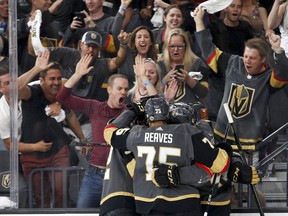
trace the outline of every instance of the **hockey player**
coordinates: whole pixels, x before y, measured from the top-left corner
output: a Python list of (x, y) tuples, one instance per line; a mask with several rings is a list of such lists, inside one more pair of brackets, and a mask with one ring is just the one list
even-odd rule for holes
[[(111, 147), (109, 157), (107, 163), (107, 172), (105, 173), (103, 187), (101, 204), (100, 209), (100, 216), (138, 216), (141, 214), (137, 214), (135, 210), (135, 206), (133, 188), (133, 176), (135, 164), (135, 160), (133, 154), (129, 151), (119, 150)], [(188, 105), (184, 103), (176, 103), (170, 105), (169, 110), (169, 116), (168, 123), (174, 124), (195, 122), (197, 118), (197, 115), (192, 108)], [(200, 173), (202, 180), (206, 179), (208, 181), (211, 177), (208, 173), (198, 166), (195, 165), (188, 168), (190, 172)], [(198, 175), (193, 176), (189, 175), (190, 179), (185, 179), (185, 181), (189, 181), (192, 185), (194, 184), (190, 182), (199, 182)], [(142, 98), (141, 103), (145, 103), (145, 101), (152, 97)], [(188, 109), (178, 109), (177, 106), (182, 106)], [(182, 113), (183, 119), (180, 119), (179, 111)], [(211, 136), (211, 129), (210, 131), (209, 131)]]
[[(208, 182), (203, 186), (199, 188), (202, 210), (207, 211), (209, 216), (229, 216), (231, 211), (231, 207), (230, 203), (232, 182), (246, 184), (257, 184), (260, 180), (255, 167), (245, 165), (242, 158), (239, 154), (234, 152), (228, 171), (224, 173), (215, 185), (211, 185), (211, 181)], [(182, 184), (182, 179), (186, 179), (186, 184), (194, 184), (192, 177), (195, 171), (193, 167), (181, 167), (173, 165), (172, 171), (173, 171), (172, 175), (167, 171), (171, 169), (171, 165), (165, 164), (161, 164), (154, 170), (152, 174), (154, 177), (156, 185), (160, 187), (174, 186), (176, 184)], [(204, 133), (210, 137), (211, 142), (213, 142), (213, 137), (209, 136), (212, 132), (207, 122), (199, 120), (196, 123), (195, 119), (194, 110), (188, 104), (182, 103), (177, 103), (170, 106), (169, 116), (169, 122), (176, 124), (183, 123), (191, 123), (196, 125), (196, 127), (201, 128)], [(207, 206), (208, 202), (208, 197), (211, 192), (211, 187), (213, 187), (212, 199), (209, 202), (209, 207)], [(173, 183), (169, 181), (170, 175), (174, 177)], [(187, 182), (188, 178), (191, 182)]]
[[(200, 168), (206, 168), (203, 171), (218, 173), (226, 171), (230, 161), (229, 156), (232, 150), (227, 145), (220, 148), (214, 148), (209, 141), (200, 130), (188, 124), (166, 124), (169, 108), (167, 103), (164, 98), (152, 98), (147, 101), (144, 109), (143, 105), (139, 103), (131, 104), (131, 109), (124, 112), (107, 126), (104, 132), (104, 136), (107, 142), (115, 148), (122, 150), (131, 150), (136, 160), (133, 183), (133, 190), (136, 207), (136, 212), (143, 215), (190, 215), (196, 216), (201, 215), (200, 196), (196, 187), (205, 183), (210, 179), (202, 179), (202, 173)], [(151, 176), (153, 168), (165, 162), (170, 165), (175, 164), (179, 166), (188, 166), (193, 164), (198, 167), (199, 172), (195, 172), (195, 176), (198, 175), (198, 185), (191, 186), (183, 184), (165, 188), (160, 188), (153, 184), (153, 177)], [(127, 127), (136, 118), (143, 118), (145, 113), (149, 127), (142, 125), (136, 125), (131, 128)], [(173, 175), (168, 180), (173, 181)], [(169, 170), (171, 174), (174, 172)]]

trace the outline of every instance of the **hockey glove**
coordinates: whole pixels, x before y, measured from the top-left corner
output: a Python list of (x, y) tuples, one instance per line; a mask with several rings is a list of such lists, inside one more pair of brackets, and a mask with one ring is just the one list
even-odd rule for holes
[(136, 115), (137, 120), (141, 120), (140, 121), (145, 119), (145, 111), (144, 107), (141, 102), (138, 101), (138, 102), (127, 104), (127, 107), (128, 109), (133, 111)]
[(237, 183), (248, 184), (257, 184), (260, 180), (260, 178), (257, 172), (255, 167), (243, 164), (239, 162), (237, 162), (231, 164), (228, 171), (227, 176), (229, 180)]
[(174, 165), (159, 164), (156, 168), (153, 169), (152, 176), (152, 182), (158, 187), (163, 187), (174, 186), (178, 184), (179, 184), (180, 180), (179, 172), (178, 171), (178, 167)]
[(233, 153), (233, 149), (232, 149), (231, 145), (230, 145), (226, 143), (222, 142), (223, 143), (219, 143), (215, 145), (215, 147), (220, 148), (226, 151), (229, 157), (230, 158), (231, 158)]

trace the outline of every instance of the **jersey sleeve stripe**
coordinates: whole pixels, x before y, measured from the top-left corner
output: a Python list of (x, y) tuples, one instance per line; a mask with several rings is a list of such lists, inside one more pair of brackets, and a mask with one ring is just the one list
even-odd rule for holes
[(286, 83), (287, 85), (288, 80), (280, 79), (280, 78), (276, 76), (275, 71), (276, 70), (273, 70), (270, 78), (270, 85), (275, 88), (280, 88), (284, 86)]
[(114, 131), (117, 130), (117, 127), (116, 127), (112, 125), (109, 125), (105, 127), (104, 134), (104, 138), (106, 142), (110, 145), (111, 145), (111, 139)]
[(216, 73), (218, 73), (217, 62), (219, 57), (222, 53), (222, 51), (217, 48), (215, 50), (210, 56), (207, 60), (207, 63), (212, 70)]
[(116, 52), (116, 50), (113, 37), (111, 36), (113, 35), (108, 35), (105, 45), (104, 50), (110, 53), (112, 53)]

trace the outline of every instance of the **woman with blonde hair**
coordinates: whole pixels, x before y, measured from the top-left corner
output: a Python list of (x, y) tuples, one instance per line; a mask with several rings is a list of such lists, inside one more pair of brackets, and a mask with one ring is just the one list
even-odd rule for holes
[(134, 71), (135, 75), (135, 79), (134, 86), (129, 90), (128, 94), (128, 98), (129, 102), (134, 102), (139, 101), (144, 97), (154, 96), (160, 94), (162, 94), (160, 69), (156, 62), (152, 59), (150, 58), (144, 58), (139, 55), (137, 55), (135, 59)]
[[(174, 98), (174, 102), (198, 103), (200, 99), (204, 99), (208, 92), (208, 85), (207, 80), (209, 72), (209, 69), (205, 62), (198, 57), (191, 49), (191, 45), (187, 34), (182, 28), (176, 28), (171, 30), (165, 39), (163, 49), (163, 59), (158, 63), (161, 69), (162, 77), (162, 84), (166, 85), (175, 80), (177, 81), (177, 92)], [(192, 71), (191, 76), (188, 74)], [(196, 77), (195, 74), (200, 76)], [(192, 73), (197, 72), (199, 73)]]

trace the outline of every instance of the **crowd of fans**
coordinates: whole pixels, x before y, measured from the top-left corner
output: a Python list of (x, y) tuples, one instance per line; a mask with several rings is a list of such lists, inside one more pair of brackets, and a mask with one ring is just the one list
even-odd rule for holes
[[(288, 102), (288, 78), (285, 73), (288, 63), (288, 20), (287, 16), (288, 0), (239, 0), (225, 1), (231, 5), (211, 15), (201, 7), (205, 0), (118, 0), (17, 0), (18, 79), (19, 101), (18, 120), (20, 162), (27, 185), (30, 180), (34, 182), (35, 200), (35, 207), (39, 207), (41, 202), (39, 176), (29, 177), (32, 168), (74, 166), (83, 166), (86, 170), (75, 207), (80, 208), (89, 208), (103, 206), (103, 216), (108, 212), (106, 196), (110, 196), (111, 185), (118, 185), (123, 180), (106, 182), (110, 175), (114, 176), (111, 164), (120, 170), (128, 187), (122, 188), (127, 193), (133, 193), (129, 164), (133, 163), (133, 157), (137, 158), (142, 156), (125, 152), (125, 146), (110, 152), (110, 145), (116, 140), (109, 140), (104, 133), (105, 127), (112, 119), (116, 119), (118, 129), (124, 126), (117, 118), (125, 122), (121, 114), (126, 109), (132, 109), (136, 114), (133, 124), (145, 125), (144, 119), (140, 119), (142, 105), (137, 104), (151, 97), (164, 98), (168, 104), (183, 103), (193, 107), (194, 113), (193, 123), (200, 121), (201, 111), (208, 111), (208, 120), (215, 134), (209, 140), (215, 144), (226, 142), (233, 147), (235, 143), (234, 131), (229, 128), (223, 105), (227, 102), (235, 122), (235, 132), (243, 146), (256, 146), (263, 138), (288, 121), (288, 117), (276, 113), (285, 113)], [(3, 124), (9, 117), (9, 45), (8, 0), (0, 0), (0, 94), (3, 95), (0, 102), (0, 150), (10, 150), (10, 124)], [(115, 211), (113, 215), (157, 215), (163, 213), (158, 209), (146, 212), (141, 209), (136, 213), (129, 211), (136, 207), (127, 205), (128, 211), (121, 212)], [(57, 198), (55, 207), (62, 207), (62, 175), (58, 173), (56, 177)], [(271, 149), (266, 146), (253, 154), (253, 161), (260, 161)], [(226, 196), (221, 202), (225, 202), (228, 208), (214, 211), (224, 211), (228, 216), (230, 212), (230, 187), (227, 187)], [(48, 195), (45, 199), (45, 207), (51, 206)], [(222, 146), (219, 151), (225, 150), (229, 156), (229, 150)], [(33, 29), (39, 19), (39, 11), (41, 23)], [(251, 183), (252, 178), (239, 183)], [(199, 156), (199, 161), (210, 168), (203, 160)], [(192, 137), (198, 137), (188, 129)], [(123, 197), (129, 203), (131, 197)], [(24, 205), (27, 198), (22, 195)], [(166, 163), (159, 158), (159, 163)], [(114, 162), (110, 161), (113, 154)]]

